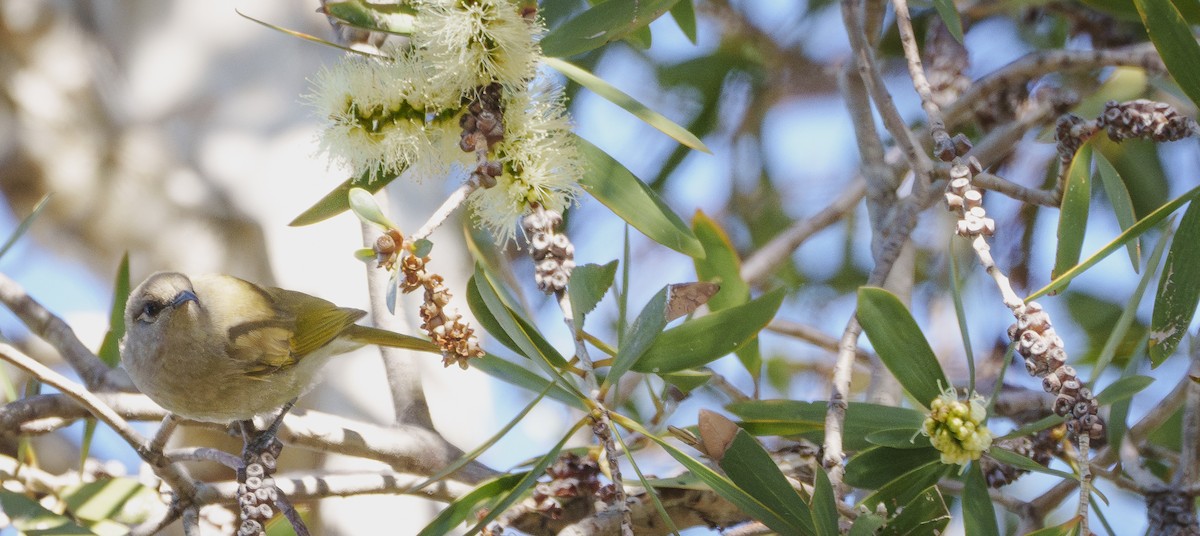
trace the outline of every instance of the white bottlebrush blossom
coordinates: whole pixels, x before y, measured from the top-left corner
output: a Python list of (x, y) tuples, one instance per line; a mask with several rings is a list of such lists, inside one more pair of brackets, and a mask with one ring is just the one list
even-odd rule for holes
[(523, 88), (534, 74), (540, 53), (534, 37), (542, 28), (540, 22), (522, 17), (515, 2), (508, 0), (426, 0), (418, 4), (418, 14), (414, 23), (413, 43), (419, 56), (429, 64), (439, 66), (435, 74), (438, 85), (457, 88), (461, 96), (479, 87), (498, 82), (508, 88)]
[(518, 92), (505, 100), (505, 139), (495, 147), (505, 170), (493, 188), (475, 190), (470, 200), (477, 220), (492, 232), (498, 242), (503, 243), (514, 238), (519, 218), (529, 212), (535, 203), (556, 212), (564, 211), (581, 192), (579, 182), (583, 172), (577, 147), (570, 133), (570, 126), (560, 91), (540, 88)]
[(329, 122), (320, 136), (319, 148), (335, 161), (350, 167), (357, 174), (368, 173), (372, 178), (379, 174), (399, 173), (413, 164), (419, 157), (432, 151), (434, 145), (427, 134), (426, 115), (431, 88), (426, 67), (408, 55), (400, 55), (392, 61), (349, 56), (336, 65), (320, 72), (313, 83), (313, 92), (308, 99), (320, 117)]

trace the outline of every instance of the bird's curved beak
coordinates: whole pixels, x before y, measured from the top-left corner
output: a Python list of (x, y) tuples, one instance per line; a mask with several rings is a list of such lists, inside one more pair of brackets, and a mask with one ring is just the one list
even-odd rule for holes
[(171, 307), (178, 307), (189, 301), (199, 303), (198, 297), (191, 290), (181, 290), (171, 303)]

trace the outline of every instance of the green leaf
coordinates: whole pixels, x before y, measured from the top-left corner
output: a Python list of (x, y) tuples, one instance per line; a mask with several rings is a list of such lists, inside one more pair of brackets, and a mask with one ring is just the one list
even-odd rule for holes
[(521, 366), (491, 354), (486, 354), (482, 357), (470, 360), (470, 366), (505, 382), (532, 392), (539, 392), (549, 387), (548, 396), (576, 409), (586, 411), (586, 407), (578, 396), (556, 384), (549, 388), (552, 382), (541, 376)]
[(838, 536), (840, 533), (838, 524), (839, 516), (836, 506), (836, 497), (828, 476), (824, 470), (819, 469), (815, 471), (813, 486), (814, 490), (811, 502), (812, 517), (816, 536)]
[[(789, 483), (777, 465), (756, 439), (744, 430), (739, 430), (718, 464), (734, 483), (760, 501), (775, 514), (782, 518), (798, 523), (805, 533), (813, 533), (815, 529), (810, 510), (801, 497)], [(771, 527), (783, 533), (799, 533), (796, 531), (785, 531), (777, 527)]]
[(968, 369), (968, 392), (976, 392), (976, 371), (975, 358), (971, 341), (968, 321), (962, 298), (962, 282), (959, 276), (958, 261), (958, 256), (952, 253), (949, 255), (950, 273), (950, 289), (959, 329), (961, 336)]
[(604, 381), (605, 386), (611, 384), (617, 380), (640, 360), (659, 337), (663, 335), (663, 330), (667, 323), (665, 314), (668, 288), (664, 286), (661, 290), (652, 297), (627, 331), (607, 376)]
[(1056, 259), (1051, 278), (1056, 278), (1078, 263), (1086, 230), (1090, 206), (1091, 189), (1090, 176), (1091, 155), (1093, 151), (1091, 143), (1085, 143), (1075, 154), (1066, 173), (1065, 183), (1058, 226)]
[(1157, 367), (1171, 355), (1187, 330), (1193, 317), (1200, 299), (1200, 249), (1195, 246), (1200, 243), (1200, 204), (1191, 203), (1180, 222), (1166, 259), (1160, 278), (1152, 315), (1149, 351), (1152, 366)]
[(295, 218), (289, 225), (295, 227), (308, 225), (320, 222), (340, 214), (350, 209), (349, 194), (351, 189), (357, 187), (373, 194), (380, 190), (399, 176), (390, 174), (379, 176), (371, 180), (367, 172), (357, 177), (348, 179), (308, 209)]
[(858, 292), (858, 319), (880, 358), (908, 393), (925, 408), (946, 389), (951, 385), (932, 350), (917, 324), (902, 302), (892, 294), (884, 289), (872, 287), (861, 287)]
[[(721, 284), (721, 290), (708, 301), (707, 305), (713, 312), (746, 303), (750, 298), (750, 286), (741, 276), (741, 261), (731, 241), (720, 225), (701, 211), (697, 211), (692, 220), (692, 229), (705, 250), (705, 258), (693, 260), (698, 278), (702, 281), (715, 282)], [(756, 393), (761, 375), (762, 357), (756, 339), (737, 351), (738, 357), (755, 382)]]
[(626, 168), (606, 153), (583, 138), (578, 138), (581, 155), (587, 171), (580, 182), (581, 187), (624, 220), (656, 242), (692, 257), (703, 257), (704, 249), (685, 223), (664, 203), (660, 197), (639, 180)]
[(465, 454), (457, 460), (443, 468), (422, 482), (405, 490), (403, 494), (413, 494), (457, 471), (464, 466), (476, 459), (500, 440), (531, 412), (536, 405), (556, 386), (548, 383), (546, 387), (521, 411), (494, 435), (470, 452)]
[(1029, 471), (1046, 474), (1070, 480), (1078, 478), (1074, 474), (1048, 468), (1025, 456), (1002, 448), (992, 448), (988, 450), (987, 455), (999, 462)]
[(692, 220), (692, 230), (705, 251), (705, 257), (693, 260), (697, 276), (702, 281), (714, 282), (721, 285), (721, 290), (706, 303), (711, 311), (717, 311), (746, 303), (750, 298), (750, 286), (740, 275), (741, 261), (731, 241), (719, 224), (701, 211), (697, 211)]
[[(1133, 226), (1135, 222), (1134, 208), (1127, 188), (1119, 173), (1108, 159), (1100, 151), (1095, 151), (1093, 155), (1099, 178), (1114, 210), (1114, 214), (1122, 231), (1126, 230)], [(1125, 245), (1130, 258), (1131, 264), (1135, 272), (1139, 271), (1140, 261), (1140, 241), (1135, 239)]]
[[(543, 362), (555, 369), (566, 368), (566, 361), (534, 325), (506, 305), (491, 277), (481, 265), (475, 265), (475, 274), (472, 278), (473, 288), (468, 284), (468, 306), (472, 306), (472, 311), (491, 335), (518, 354), (528, 357), (536, 362)], [(487, 314), (479, 314), (472, 304), (476, 300)], [(476, 296), (474, 300), (470, 299), (471, 294)]]
[[(491, 506), (488, 513), (484, 516), (468, 531), (468, 535), (475, 534), (492, 522), (495, 518), (502, 514), (514, 503), (519, 499), (523, 493), (534, 486), (539, 478), (545, 473), (546, 468), (556, 460), (565, 443), (572, 438), (588, 419), (585, 418), (576, 423), (562, 438), (558, 443), (539, 459), (537, 463), (526, 473), (522, 477), (497, 503)], [(430, 536), (434, 534), (444, 534), (448, 532), (428, 532)], [(423, 530), (422, 535), (428, 534)]]
[(678, 388), (685, 393), (689, 392), (707, 383), (713, 376), (713, 372), (710, 370), (687, 370), (661, 375), (663, 380)]
[(499, 329), (515, 347), (515, 351), (531, 359), (552, 376), (558, 376), (558, 370), (568, 367), (566, 361), (545, 339), (535, 327), (527, 322), (504, 304), (493, 282), (481, 265), (477, 265), (473, 279), (479, 299), (484, 305), (489, 315), (495, 322)]
[(796, 519), (784, 519), (767, 507), (755, 496), (735, 484), (728, 478), (720, 474), (647, 430), (638, 423), (619, 414), (613, 414), (612, 419), (619, 424), (635, 432), (642, 434), (647, 438), (656, 443), (688, 470), (706, 484), (714, 491), (747, 514), (762, 522), (771, 529), (783, 534), (802, 534)]
[(383, 57), (380, 55), (362, 51), (326, 40), (311, 35), (281, 27), (249, 16), (237, 9), (234, 11), (240, 16), (271, 29), (290, 36), (342, 50), (351, 53), (371, 57)]
[(683, 127), (643, 104), (601, 78), (582, 68), (568, 62), (550, 57), (545, 57), (542, 61), (565, 76), (598, 95), (629, 112), (639, 119), (685, 146), (700, 151), (711, 154), (711, 152), (700, 139)]
[(893, 449), (917, 449), (926, 448), (930, 446), (928, 438), (920, 433), (920, 429), (908, 428), (893, 428), (873, 432), (867, 435), (865, 439), (872, 444), (884, 447), (889, 447)]
[(1193, 103), (1200, 105), (1200, 71), (1196, 67), (1196, 59), (1200, 57), (1200, 46), (1187, 22), (1170, 0), (1133, 0), (1150, 37), (1169, 72)]
[(872, 513), (861, 513), (855, 520), (850, 529), (849, 536), (875, 536), (880, 528), (884, 526), (886, 522), (886, 518)]
[(540, 42), (544, 55), (554, 57), (563, 57), (572, 56), (595, 49), (610, 42), (618, 40), (645, 26), (672, 8), (678, 0), (608, 0), (594, 6), (550, 31)]
[[(812, 433), (820, 434), (823, 430), (828, 403), (823, 401), (809, 402), (790, 400), (761, 400), (728, 404), (725, 408), (743, 420), (740, 426), (755, 435), (774, 435), (791, 436)], [(861, 450), (873, 446), (865, 438), (873, 432), (901, 427), (909, 427), (914, 430), (920, 427), (925, 417), (924, 413), (912, 409), (857, 402), (849, 402), (843, 426), (844, 447), (848, 450)]]
[(37, 536), (48, 534), (65, 535), (93, 535), (94, 533), (74, 523), (70, 518), (55, 513), (43, 507), (35, 501), (21, 494), (4, 489), (0, 489), (0, 508), (11, 521), (12, 526), (18, 530), (22, 535)]
[(62, 497), (69, 511), (77, 518), (90, 521), (108, 520), (118, 516), (127, 502), (141, 496), (148, 499), (156, 498), (156, 493), (132, 478), (109, 478), (68, 488), (63, 492)]
[(348, 203), (350, 208), (358, 217), (362, 222), (374, 224), (384, 229), (392, 229), (398, 227), (385, 215), (374, 197), (373, 193), (359, 187), (351, 187), (347, 195)]
[(949, 512), (939, 489), (935, 486), (930, 486), (906, 503), (897, 515), (886, 524), (879, 532), (879, 536), (922, 536), (942, 533), (950, 520)]
[(716, 312), (686, 322), (661, 334), (637, 361), (631, 368), (639, 372), (662, 374), (702, 366), (745, 345), (770, 322), (779, 308), (785, 295), (784, 289), (776, 289), (746, 304)]
[(418, 536), (439, 536), (452, 533), (461, 524), (473, 518), (476, 505), (483, 501), (511, 491), (522, 482), (529, 473), (516, 473), (499, 476), (481, 483), (472, 490), (449, 504), (420, 532)]
[(697, 31), (695, 13), (692, 0), (679, 0), (670, 10), (670, 14), (680, 29), (693, 45), (697, 43)]
[(1080, 518), (1076, 516), (1062, 524), (1055, 526), (1049, 527), (1028, 533), (1026, 536), (1071, 536), (1077, 534), (1080, 522)]
[(120, 360), (119, 342), (124, 335), (126, 327), (124, 319), (125, 309), (131, 290), (131, 284), (129, 270), (129, 257), (127, 251), (123, 256), (118, 268), (113, 287), (113, 302), (110, 308), (110, 327), (103, 340), (98, 355), (109, 367), (116, 367)]
[(1123, 377), (1111, 384), (1096, 396), (1097, 401), (1100, 405), (1107, 406), (1120, 401), (1129, 399), (1149, 386), (1156, 380), (1148, 376), (1132, 375)]
[[(1132, 326), (1136, 319), (1138, 306), (1142, 301), (1150, 281), (1156, 274), (1161, 260), (1172, 235), (1172, 231), (1169, 226), (1166, 231), (1160, 235), (1146, 262), (1146, 269), (1139, 279), (1138, 283), (1131, 295), (1117, 320), (1112, 326), (1107, 339), (1096, 359), (1091, 379), (1088, 383), (1089, 387), (1094, 389), (1097, 380), (1118, 353), (1118, 349), (1125, 340)], [(1148, 328), (1143, 328), (1146, 332), (1144, 336), (1140, 337), (1134, 348), (1145, 348), (1149, 337)], [(1130, 359), (1131, 364), (1136, 360)]]
[[(675, 525), (669, 514), (660, 500), (659, 493), (651, 490), (650, 497), (660, 518), (664, 523), (667, 529), (673, 534), (678, 534), (678, 530)], [(628, 455), (627, 460), (637, 476), (640, 484), (645, 490), (650, 490), (654, 489), (649, 479), (646, 477), (633, 456)], [(612, 432), (623, 452), (630, 453), (631, 451), (622, 436), (619, 429), (614, 428)]]
[(949, 32), (961, 45), (964, 41), (962, 24), (961, 19), (953, 0), (934, 0), (933, 5)]
[(928, 488), (936, 484), (940, 478), (946, 474), (951, 467), (935, 460), (905, 473), (884, 485), (863, 499), (861, 503), (871, 509), (883, 503), (889, 512), (895, 513), (898, 508), (908, 503), (920, 495)]
[(962, 498), (963, 521), (966, 534), (985, 536), (1001, 536), (999, 528), (997, 524), (995, 510), (989, 494), (988, 487), (978, 461), (972, 463), (965, 476)]
[(614, 260), (602, 266), (594, 264), (587, 264), (577, 267), (572, 271), (568, 289), (575, 329), (582, 329), (584, 322), (584, 316), (591, 312), (602, 299), (612, 285), (614, 280), (618, 261)]
[(1129, 241), (1139, 236), (1156, 225), (1184, 204), (1196, 198), (1200, 193), (1200, 187), (1196, 187), (1158, 208), (1125, 231), (1087, 259), (1059, 276), (1046, 285), (1026, 298), (1026, 303), (1050, 292), (1064, 288), (1069, 281), (1108, 256)]
[(900, 449), (884, 447), (875, 447), (864, 450), (853, 456), (847, 464), (845, 474), (846, 483), (856, 488), (877, 489), (899, 478), (909, 472), (939, 460), (941, 454), (929, 444), (928, 438), (923, 436), (920, 438), (924, 444), (919, 448)]
[(22, 220), (0, 248), (0, 258), (2, 258), (12, 247), (28, 230), (47, 204), (52, 194), (47, 193), (35, 205), (30, 214)]

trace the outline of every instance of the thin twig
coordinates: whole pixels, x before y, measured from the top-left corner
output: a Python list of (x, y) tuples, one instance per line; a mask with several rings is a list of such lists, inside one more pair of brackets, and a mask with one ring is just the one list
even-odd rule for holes
[(594, 422), (593, 433), (604, 449), (613, 483), (614, 495), (612, 504), (621, 511), (621, 530), (623, 535), (633, 536), (631, 513), (626, 503), (626, 495), (619, 465), (619, 455), (612, 429), (613, 425), (606, 408), (600, 399), (603, 395), (581, 331), (576, 329), (569, 293), (560, 290), (556, 292), (555, 296), (563, 316), (563, 321), (570, 332), (575, 345), (575, 354), (587, 386), (588, 395), (595, 406), (591, 414)]
[(1016, 60), (977, 81), (943, 112), (947, 125), (957, 125), (965, 121), (976, 103), (1005, 88), (1024, 84), (1038, 77), (1048, 74), (1092, 69), (1108, 66), (1134, 66), (1155, 72), (1164, 72), (1165, 68), (1152, 43), (1142, 43), (1121, 48), (1092, 50), (1059, 50), (1034, 52)]
[(910, 17), (907, 0), (894, 0), (893, 4), (902, 47), (907, 61), (908, 70), (915, 89), (920, 98), (922, 107), (926, 114), (931, 135), (934, 142), (934, 153), (940, 155), (953, 155), (954, 147), (946, 128), (940, 108), (934, 100), (931, 88), (924, 71)]
[(741, 273), (743, 279), (753, 286), (761, 285), (776, 268), (785, 262), (800, 245), (815, 233), (843, 219), (845, 215), (856, 207), (866, 192), (866, 182), (860, 179), (855, 181), (830, 205), (811, 217), (794, 223), (756, 251), (743, 262)]
[[(392, 396), (395, 423), (419, 426), (430, 430), (434, 429), (422, 386), (419, 366), (410, 352), (395, 348), (378, 347), (385, 370), (387, 384)], [(399, 318), (388, 309), (387, 298), (390, 273), (373, 263), (367, 263), (367, 284), (372, 320), (378, 328), (401, 332), (405, 331)], [(380, 233), (379, 229), (373, 225), (362, 223), (363, 242), (368, 248), (374, 245)], [(386, 189), (375, 194), (380, 205), (386, 206), (388, 202)]]
[(479, 188), (479, 184), (473, 180), (468, 180), (458, 187), (435, 212), (420, 229), (411, 236), (411, 240), (415, 241), (427, 238), (461, 205), (473, 191)]
[[(838, 340), (814, 327), (805, 324), (784, 320), (774, 319), (766, 326), (766, 330), (794, 337), (831, 352), (836, 352), (840, 349)], [(872, 353), (856, 347), (856, 357), (862, 364), (867, 365), (878, 360)]]
[(36, 300), (27, 294), (22, 286), (4, 274), (0, 272), (0, 302), (8, 308), (36, 335), (54, 347), (79, 375), (90, 391), (111, 390), (131, 391), (135, 390), (127, 375), (117, 369), (111, 369), (104, 363), (79, 340), (70, 326), (43, 306)]
[(1023, 186), (987, 172), (983, 172), (975, 175), (972, 180), (977, 187), (998, 193), (1028, 204), (1050, 207), (1058, 207), (1061, 200), (1056, 196), (1054, 191), (1049, 191)]
[(228, 468), (237, 470), (242, 468), (243, 463), (241, 458), (230, 453), (217, 449), (206, 447), (193, 447), (189, 448), (173, 449), (164, 452), (164, 455), (173, 462), (192, 461), (210, 461), (218, 463)]
[(915, 135), (901, 116), (883, 80), (882, 74), (875, 60), (873, 48), (869, 45), (864, 27), (862, 6), (859, 0), (843, 0), (841, 4), (844, 23), (860, 74), (886, 128), (902, 151), (910, 167), (917, 176), (919, 188), (924, 188), (928, 186), (933, 165), (931, 159), (924, 151)]

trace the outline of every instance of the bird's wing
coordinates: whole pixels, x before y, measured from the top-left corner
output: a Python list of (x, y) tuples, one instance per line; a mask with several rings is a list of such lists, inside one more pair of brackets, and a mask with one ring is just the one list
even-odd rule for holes
[[(204, 303), (239, 304), (238, 315), (226, 314), (213, 317), (216, 329), (226, 331), (228, 339), (226, 351), (230, 358), (240, 364), (245, 374), (254, 377), (262, 377), (296, 362), (291, 343), (296, 326), (294, 315), (280, 309), (272, 295), (260, 286), (232, 276), (216, 274), (195, 278), (193, 282)], [(237, 323), (228, 323), (236, 316)]]
[(359, 309), (338, 307), (330, 302), (304, 293), (275, 288), (270, 288), (265, 291), (271, 295), (277, 308), (294, 318), (294, 328), (291, 334), (289, 346), (294, 360), (298, 360), (328, 344), (344, 332), (367, 313)]

